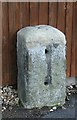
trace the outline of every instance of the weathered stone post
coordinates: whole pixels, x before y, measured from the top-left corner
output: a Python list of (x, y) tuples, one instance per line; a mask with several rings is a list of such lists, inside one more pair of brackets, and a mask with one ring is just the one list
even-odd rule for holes
[(19, 97), (21, 101), (25, 108), (29, 108), (38, 107), (40, 108), (44, 106), (53, 106), (61, 104), (61, 105), (65, 103), (66, 91), (66, 84), (65, 86), (66, 80), (66, 59), (65, 55), (66, 53), (65, 49), (66, 43), (65, 36), (62, 32), (55, 28), (47, 25), (40, 25), (38, 26), (32, 26), (21, 29), (17, 34), (17, 56), (18, 74), (18, 91)]

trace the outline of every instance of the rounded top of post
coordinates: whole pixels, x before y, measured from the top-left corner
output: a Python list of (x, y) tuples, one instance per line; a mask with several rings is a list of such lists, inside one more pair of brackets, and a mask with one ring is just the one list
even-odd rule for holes
[(29, 42), (29, 43), (32, 42), (43, 42), (41, 43), (45, 42), (48, 43), (46, 42), (53, 43), (66, 44), (66, 41), (64, 33), (63, 33), (59, 30), (58, 29), (53, 27), (49, 25), (37, 25), (35, 26), (28, 26), (19, 30), (17, 33), (17, 37), (20, 36), (25, 39), (26, 43)]

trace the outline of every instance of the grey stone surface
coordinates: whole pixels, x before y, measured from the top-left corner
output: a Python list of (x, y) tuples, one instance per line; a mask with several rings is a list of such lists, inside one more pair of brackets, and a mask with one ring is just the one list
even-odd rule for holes
[(59, 104), (61, 105), (65, 103), (66, 91), (66, 60), (65, 56), (66, 52), (65, 49), (66, 43), (65, 36), (62, 32), (57, 29), (50, 26), (44, 25), (40, 25), (42, 26), (32, 26), (24, 28), (17, 32), (17, 56), (18, 74), (18, 91), (19, 97), (22, 102), (25, 108), (31, 108), (38, 107), (40, 108), (44, 106), (54, 106)]

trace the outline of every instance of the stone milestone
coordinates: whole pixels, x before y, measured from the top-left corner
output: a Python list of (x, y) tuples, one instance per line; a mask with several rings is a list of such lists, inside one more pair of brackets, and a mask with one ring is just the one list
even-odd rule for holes
[(38, 107), (40, 108), (44, 106), (51, 106), (62, 105), (65, 103), (66, 91), (66, 43), (65, 36), (62, 32), (55, 28), (48, 25), (40, 25), (36, 26), (32, 26), (26, 27), (22, 29), (17, 32), (17, 57), (18, 75), (18, 94), (20, 99), (22, 103), (25, 108), (33, 108)]

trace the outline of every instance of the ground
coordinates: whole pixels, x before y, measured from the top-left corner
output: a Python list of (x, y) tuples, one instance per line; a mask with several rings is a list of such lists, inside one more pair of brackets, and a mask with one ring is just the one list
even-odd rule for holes
[[(53, 108), (44, 107), (40, 109), (37, 108), (28, 110), (29, 109), (24, 109), (22, 105), (20, 106), (13, 106), (11, 110), (9, 109), (5, 109), (7, 110), (3, 111), (2, 116), (2, 120), (8, 120), (8, 118), (14, 118), (14, 120), (18, 120), (18, 118), (21, 118), (21, 120), (24, 118), (72, 118), (72, 119), (77, 117), (76, 112), (77, 114), (77, 98), (76, 100), (77, 96), (77, 88), (75, 84), (75, 82), (73, 82), (73, 85), (70, 85), (68, 81), (67, 93), (66, 102), (62, 107), (56, 107), (55, 109)], [(71, 79), (70, 82), (72, 81)]]

